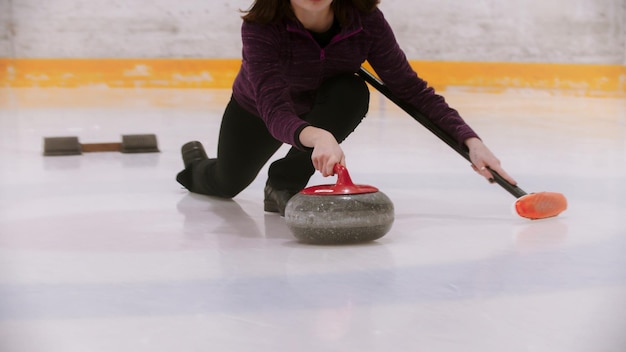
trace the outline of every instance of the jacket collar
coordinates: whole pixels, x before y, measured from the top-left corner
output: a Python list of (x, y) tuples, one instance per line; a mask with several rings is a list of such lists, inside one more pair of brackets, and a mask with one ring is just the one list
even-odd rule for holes
[[(346, 28), (342, 27), (339, 35), (342, 37), (350, 36), (350, 35), (362, 30), (362, 23), (360, 14), (357, 9), (352, 9), (349, 14), (349, 24)], [(304, 33), (308, 31), (298, 19), (294, 17), (285, 19), (286, 27), (287, 31), (292, 32)]]

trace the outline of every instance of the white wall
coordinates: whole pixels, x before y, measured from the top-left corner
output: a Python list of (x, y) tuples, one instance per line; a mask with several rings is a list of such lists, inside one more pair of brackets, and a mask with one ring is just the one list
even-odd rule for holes
[[(626, 0), (382, 0), (381, 6), (397, 35), (409, 58), (417, 60), (481, 61), (546, 62), (574, 63), (626, 64)], [(0, 57), (74, 57), (99, 58), (118, 57), (139, 58), (144, 57), (165, 57), (240, 58), (239, 9), (245, 9), (251, 4), (250, 0), (0, 0)]]
[(395, 29), (399, 39), (410, 56), (430, 59), (476, 61), (568, 62), (581, 63), (624, 63), (626, 58), (626, 0), (474, 0), (470, 1), (456, 0), (384, 0), (381, 5)]

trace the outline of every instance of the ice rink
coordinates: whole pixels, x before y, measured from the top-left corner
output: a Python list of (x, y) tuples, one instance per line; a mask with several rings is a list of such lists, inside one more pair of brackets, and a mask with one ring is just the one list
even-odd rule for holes
[[(227, 352), (419, 351), (440, 352), (626, 352), (626, 99), (581, 96), (559, 92), (518, 90), (495, 93), (450, 89), (442, 93), (502, 161), (504, 167), (526, 192), (550, 191), (564, 193), (570, 208), (556, 218), (537, 221), (523, 219), (512, 213), (513, 196), (475, 174), (468, 163), (411, 118), (375, 92), (367, 119), (343, 145), (352, 179), (357, 183), (374, 185), (390, 197), (395, 206), (395, 224), (386, 236), (370, 244), (344, 246), (314, 246), (297, 243), (280, 216), (262, 211), (267, 166), (251, 186), (231, 201), (189, 194), (173, 179), (182, 166), (180, 146), (190, 140), (200, 140), (212, 157), (215, 153), (220, 117), (230, 92), (221, 90), (13, 88), (0, 91), (0, 352), (137, 352), (206, 351)], [(144, 154), (96, 153), (62, 157), (42, 157), (43, 137), (78, 136), (83, 143), (119, 141), (122, 134), (156, 133), (162, 153)], [(334, 182), (316, 175), (310, 184)]]

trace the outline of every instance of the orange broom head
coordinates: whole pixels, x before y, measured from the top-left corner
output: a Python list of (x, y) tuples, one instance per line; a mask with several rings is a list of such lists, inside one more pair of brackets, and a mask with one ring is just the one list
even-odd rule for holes
[(517, 199), (515, 206), (516, 212), (522, 217), (534, 220), (537, 219), (542, 219), (556, 216), (567, 209), (567, 200), (563, 194), (551, 192), (540, 192), (538, 193), (534, 193), (528, 194)]

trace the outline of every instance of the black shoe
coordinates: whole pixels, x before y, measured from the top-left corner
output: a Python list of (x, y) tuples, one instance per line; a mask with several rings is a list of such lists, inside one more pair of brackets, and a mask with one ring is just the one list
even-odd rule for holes
[(197, 141), (192, 141), (182, 145), (181, 152), (185, 168), (187, 168), (195, 162), (204, 160), (209, 159), (201, 143)]
[(187, 143), (182, 146), (181, 151), (183, 162), (185, 167), (182, 171), (177, 174), (176, 179), (179, 183), (189, 190), (193, 192), (193, 169), (191, 166), (196, 163), (209, 159), (201, 143), (197, 141), (192, 141)]
[(284, 190), (277, 190), (272, 187), (267, 183), (264, 190), (264, 211), (278, 213), (282, 216), (286, 215), (285, 214), (285, 210), (287, 203), (298, 191)]

